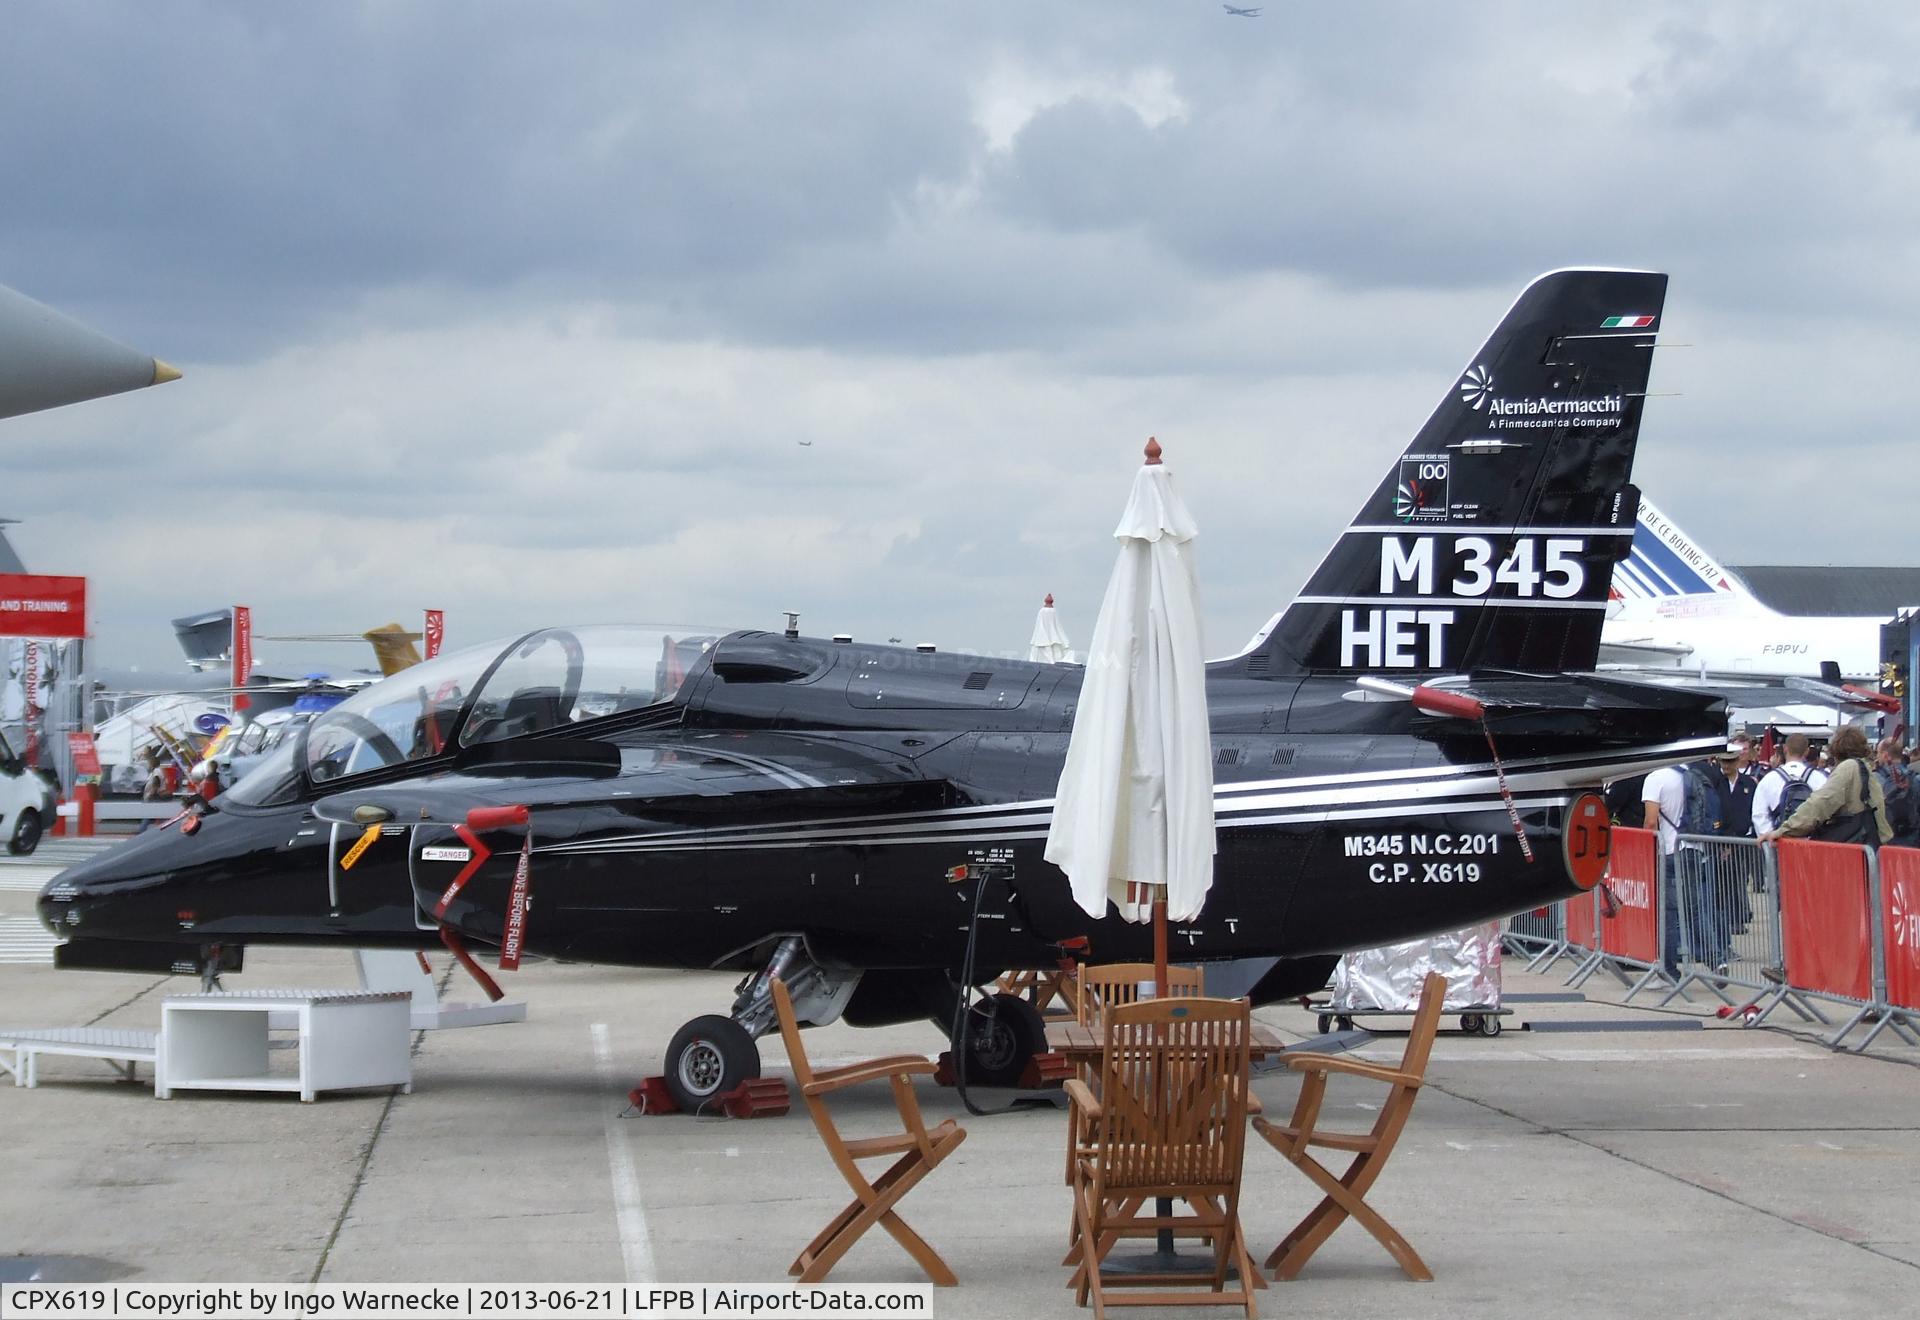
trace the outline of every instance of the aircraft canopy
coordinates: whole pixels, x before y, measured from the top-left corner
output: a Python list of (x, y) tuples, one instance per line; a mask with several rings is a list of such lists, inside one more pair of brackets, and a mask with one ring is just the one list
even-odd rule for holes
[(672, 700), (690, 668), (722, 634), (719, 630), (654, 626), (604, 625), (541, 630), (506, 643), (496, 642), (449, 653), (374, 683), (315, 719), (305, 739), (305, 770), (310, 781), (323, 783), (465, 747), (542, 732)]

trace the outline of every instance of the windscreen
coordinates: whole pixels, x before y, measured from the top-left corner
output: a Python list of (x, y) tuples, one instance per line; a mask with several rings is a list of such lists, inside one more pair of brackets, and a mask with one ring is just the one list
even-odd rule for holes
[(440, 754), (455, 736), (457, 715), (490, 663), (500, 654), (500, 642), (451, 653), (412, 667), (372, 684), (314, 719), (306, 740), (306, 773), (313, 782), (321, 783)]
[(297, 739), (288, 739), (257, 760), (219, 797), (222, 805), (236, 804), (243, 807), (272, 806), (291, 801), (297, 796), (300, 783), (299, 768), (295, 758)]

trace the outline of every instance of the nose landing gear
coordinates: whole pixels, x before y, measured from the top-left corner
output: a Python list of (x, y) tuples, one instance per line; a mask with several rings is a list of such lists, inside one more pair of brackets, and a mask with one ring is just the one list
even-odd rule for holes
[(682, 1111), (692, 1113), (718, 1108), (719, 1099), (762, 1072), (757, 1040), (777, 1029), (777, 1016), (772, 1002), (771, 983), (777, 977), (786, 983), (799, 1020), (820, 1026), (837, 1020), (858, 983), (860, 972), (823, 967), (811, 958), (800, 935), (784, 937), (763, 969), (742, 981), (729, 1015), (707, 1015), (690, 1020), (672, 1037), (665, 1057), (664, 1082)]

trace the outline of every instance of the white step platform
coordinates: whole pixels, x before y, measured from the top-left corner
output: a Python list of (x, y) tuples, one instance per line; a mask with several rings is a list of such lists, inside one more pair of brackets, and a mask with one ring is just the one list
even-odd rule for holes
[(0, 1028), (0, 1072), (11, 1074), (15, 1086), (37, 1087), (37, 1058), (43, 1054), (91, 1058), (105, 1062), (126, 1080), (136, 1080), (135, 1065), (141, 1062), (152, 1064), (156, 1061), (158, 1034), (150, 1031), (93, 1027), (14, 1029)]
[(504, 1000), (490, 1003), (440, 1002), (433, 978), (416, 954), (410, 950), (362, 949), (353, 951), (363, 989), (377, 992), (400, 991), (408, 993), (411, 1001), (410, 1025), (417, 1030), (436, 1030), (526, 1021), (528, 1008), (525, 1001)]
[[(410, 996), (404, 991), (370, 992), (357, 989), (276, 989), (253, 991), (223, 991), (168, 997), (162, 1002), (162, 1027), (155, 1066), (155, 1096), (164, 1101), (176, 1090), (197, 1089), (295, 1092), (308, 1103), (321, 1091), (395, 1085), (411, 1092)], [(272, 1070), (270, 1033), (277, 1018), (297, 1032), (297, 1073), (291, 1076)]]

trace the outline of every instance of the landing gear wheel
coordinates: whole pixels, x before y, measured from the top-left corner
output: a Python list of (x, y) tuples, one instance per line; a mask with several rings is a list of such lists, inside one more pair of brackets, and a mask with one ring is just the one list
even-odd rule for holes
[(761, 1073), (761, 1062), (757, 1045), (747, 1031), (727, 1016), (707, 1015), (689, 1021), (672, 1038), (665, 1058), (665, 1084), (682, 1110), (691, 1113), (716, 1107), (718, 1098)]
[(956, 1048), (965, 1050), (965, 1079), (970, 1086), (1003, 1087), (1016, 1085), (1034, 1055), (1045, 1050), (1045, 1028), (1040, 1014), (1029, 1001), (1013, 994), (996, 993), (976, 1004), (969, 1010), (964, 1042), (956, 1042)]
[(1319, 1034), (1324, 1035), (1331, 1033), (1333, 1022), (1332, 1015), (1323, 1013), (1317, 1017), (1317, 1028)]
[(18, 856), (32, 854), (41, 838), (42, 826), (38, 810), (29, 807), (21, 812), (12, 835), (7, 844), (7, 850), (10, 854)]
[(1479, 1028), (1481, 1035), (1488, 1037), (1495, 1037), (1501, 1034), (1502, 1026), (1500, 1017), (1496, 1014), (1487, 1014), (1482, 1017)]

